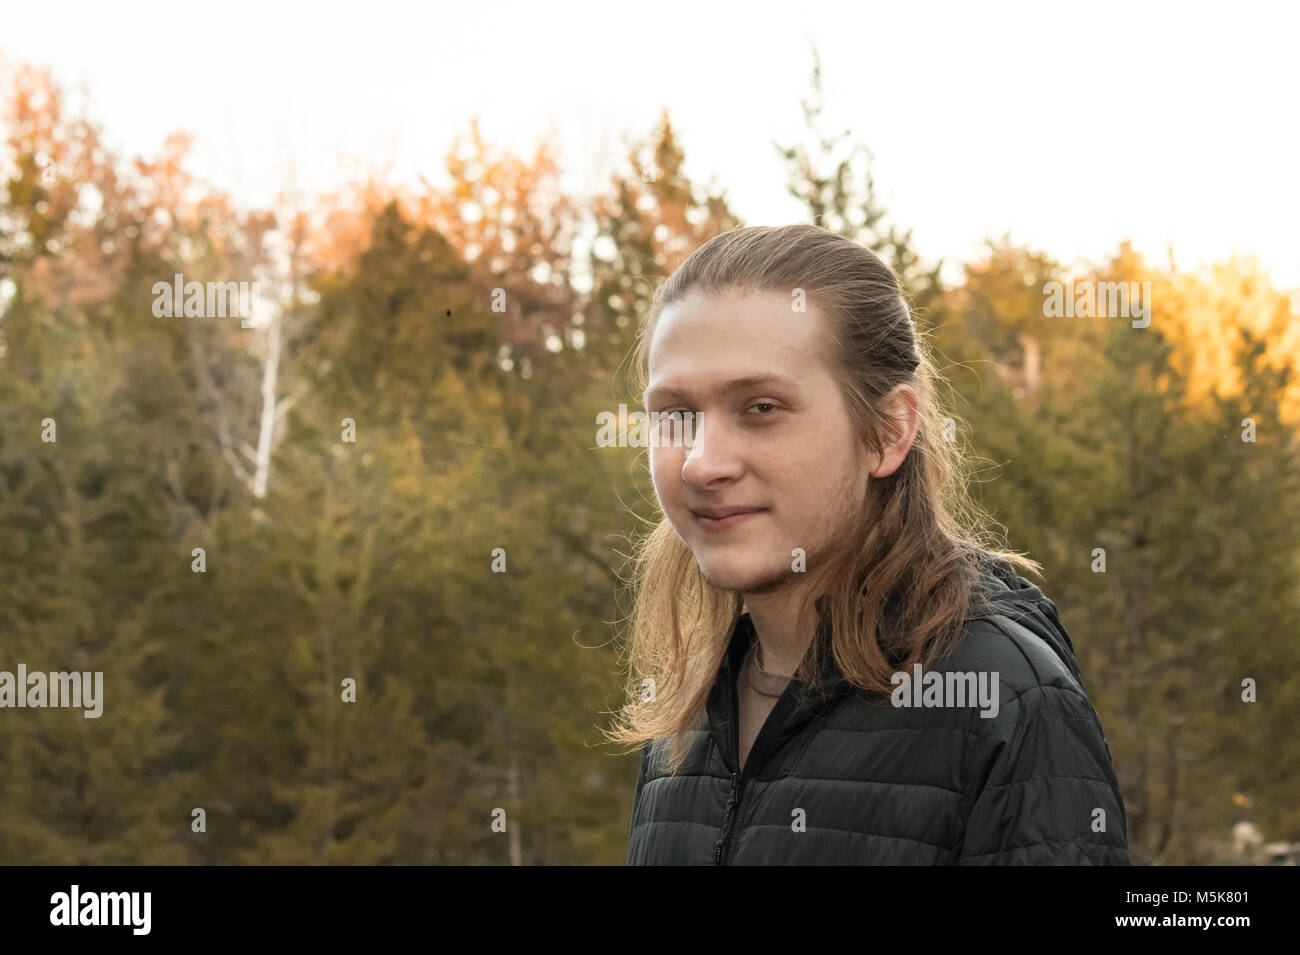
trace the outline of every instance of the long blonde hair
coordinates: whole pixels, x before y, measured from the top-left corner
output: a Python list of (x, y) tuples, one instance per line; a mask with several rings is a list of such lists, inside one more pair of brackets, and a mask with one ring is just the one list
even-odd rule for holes
[[(799, 288), (827, 317), (834, 370), (866, 449), (879, 454), (883, 437), (897, 426), (882, 409), (882, 400), (897, 384), (910, 384), (920, 399), (918, 432), (905, 459), (891, 476), (869, 479), (863, 504), (827, 558), (808, 570), (806, 605), (815, 599), (818, 634), (794, 678), (819, 685), (827, 648), (849, 683), (867, 692), (888, 693), (895, 670), (936, 664), (955, 646), (975, 603), (983, 600), (975, 585), (980, 563), (994, 556), (1032, 573), (1042, 570), (1037, 562), (999, 547), (967, 489), (967, 457), (955, 440), (943, 440), (945, 424), (954, 431), (956, 422), (942, 413), (935, 391), (940, 381), (898, 278), (877, 255), (841, 236), (814, 225), (747, 227), (720, 234), (700, 247), (659, 287), (638, 338), (633, 366), (634, 384), (642, 394), (647, 380), (650, 342), (662, 311), (696, 289), (710, 295), (732, 289), (790, 293)], [(606, 737), (629, 747), (666, 736), (670, 741), (670, 768), (675, 772), (685, 755), (685, 730), (701, 725), (708, 697), (742, 609), (743, 596), (708, 584), (692, 553), (665, 516), (635, 544), (629, 582), (633, 599), (626, 652), (627, 700)]]

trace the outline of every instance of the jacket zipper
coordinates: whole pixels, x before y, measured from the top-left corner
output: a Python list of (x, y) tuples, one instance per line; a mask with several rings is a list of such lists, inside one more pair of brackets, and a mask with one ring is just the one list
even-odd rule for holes
[[(741, 793), (749, 769), (754, 765), (754, 757), (759, 741), (763, 736), (762, 730), (768, 728), (766, 723), (760, 731), (752, 746), (743, 771), (731, 770), (731, 782), (721, 835), (715, 846), (715, 865), (721, 865), (728, 847), (740, 801)], [(733, 679), (730, 686), (731, 722), (729, 737), (731, 755), (733, 759), (733, 766), (739, 766), (739, 702), (738, 691)]]
[(739, 804), (741, 788), (744, 780), (742, 774), (734, 772), (731, 775), (731, 786), (721, 835), (715, 846), (715, 865), (721, 865)]
[(752, 744), (742, 771), (732, 767), (739, 767), (739, 700), (737, 682), (740, 674), (732, 674), (729, 666), (726, 680), (730, 709), (729, 755), (724, 753), (724, 760), (730, 755), (730, 789), (721, 834), (715, 845), (714, 865), (723, 865), (733, 836), (744, 784), (776, 752), (768, 753), (773, 748), (772, 735), (781, 733), (791, 715), (805, 705), (804, 697), (791, 696), (796, 687), (793, 681), (789, 683), (764, 722)]
[[(777, 732), (788, 715), (790, 705), (787, 701), (788, 688), (778, 701), (752, 743), (743, 771), (732, 770), (730, 790), (721, 834), (715, 846), (714, 865), (723, 864), (733, 831), (734, 822), (737, 815), (743, 786), (758, 762), (760, 751), (766, 756), (765, 745), (773, 732)], [(728, 674), (731, 717), (729, 738), (732, 766), (739, 766), (739, 700), (736, 682), (738, 675)]]

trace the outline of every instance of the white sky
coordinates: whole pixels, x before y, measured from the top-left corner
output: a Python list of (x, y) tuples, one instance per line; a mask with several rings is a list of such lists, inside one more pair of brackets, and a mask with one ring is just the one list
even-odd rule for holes
[(50, 67), (64, 88), (86, 85), (90, 115), (122, 154), (155, 156), (170, 131), (193, 131), (192, 169), (251, 206), (294, 180), (309, 192), (336, 186), (362, 166), (391, 166), (392, 180), (443, 182), (443, 152), (476, 114), (486, 140), (528, 156), (548, 127), (557, 130), (571, 189), (588, 192), (603, 181), (625, 138), (646, 136), (666, 106), (686, 151), (688, 175), (726, 187), (729, 201), (750, 225), (803, 221), (802, 207), (785, 193), (783, 166), (771, 140), (790, 143), (804, 128), (799, 99), (809, 91), (812, 42), (821, 53), (829, 130), (848, 128), (876, 154), (876, 181), (893, 217), (913, 230), (921, 253), (953, 262), (973, 259), (985, 237), (1004, 234), (1069, 261), (1106, 258), (1126, 236), (1158, 264), (1171, 240), (1181, 269), (1253, 252), (1284, 289), (1300, 285), (1300, 210), (1297, 3), (1168, 3), (816, 2), (519, 2), (213, 3), (6, 3), (0, 17), (0, 54)]

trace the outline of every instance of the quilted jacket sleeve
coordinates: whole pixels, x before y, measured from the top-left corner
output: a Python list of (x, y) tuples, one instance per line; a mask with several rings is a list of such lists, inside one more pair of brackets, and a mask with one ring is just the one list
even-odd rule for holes
[(1123, 803), (1100, 722), (1086, 697), (1075, 689), (1056, 685), (1033, 686), (1003, 705), (999, 714), (974, 745), (965, 835), (955, 860), (956, 865), (1129, 865)]

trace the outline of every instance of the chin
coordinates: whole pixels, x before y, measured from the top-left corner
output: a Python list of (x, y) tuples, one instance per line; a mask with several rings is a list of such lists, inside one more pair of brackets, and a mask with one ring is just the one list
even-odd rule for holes
[(744, 567), (741, 563), (729, 560), (719, 559), (717, 556), (695, 550), (694, 555), (702, 575), (710, 585), (726, 590), (738, 590), (753, 577), (753, 572), (751, 568)]
[(697, 562), (705, 579), (710, 585), (728, 591), (742, 593), (766, 591), (780, 585), (793, 574), (784, 568), (759, 567), (739, 565), (721, 561), (701, 560), (697, 554)]

